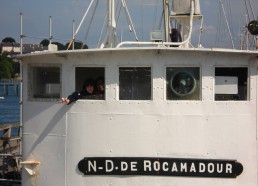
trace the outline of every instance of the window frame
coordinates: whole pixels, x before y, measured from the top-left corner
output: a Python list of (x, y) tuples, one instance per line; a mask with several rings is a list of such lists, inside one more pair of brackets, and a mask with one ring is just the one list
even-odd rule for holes
[[(89, 68), (87, 69), (93, 68), (91, 69), (95, 68), (98, 68), (103, 70), (104, 72), (103, 71), (104, 84), (105, 82), (104, 86), (104, 90), (105, 90), (104, 94), (104, 98), (102, 99), (79, 99), (76, 101), (106, 101), (107, 99), (107, 94), (106, 77), (107, 77), (106, 74), (106, 66), (98, 65), (91, 65), (87, 66), (75, 66), (74, 69), (74, 91), (81, 91), (81, 87), (76, 87), (78, 86), (76, 82), (77, 82), (77, 75), (76, 71), (78, 71), (75, 69), (80, 68), (86, 68), (84, 69)], [(81, 83), (78, 83), (82, 85), (87, 78), (91, 78), (89, 77), (86, 78), (82, 80), (81, 79)], [(92, 79), (94, 79), (94, 80), (100, 76), (98, 75)]]
[[(117, 99), (119, 101), (153, 101), (153, 67), (151, 66), (145, 65), (147, 66), (143, 65), (145, 66), (133, 65), (135, 66), (118, 66), (118, 84), (117, 88), (118, 86), (117, 95), (118, 96)], [(150, 68), (150, 99), (120, 99), (120, 68)]]
[[(203, 77), (202, 72), (202, 67), (200, 66), (190, 65), (192, 66), (172, 66), (168, 65), (170, 66), (165, 66), (164, 69), (165, 73), (163, 74), (165, 74), (164, 79), (164, 95), (165, 101), (175, 101), (179, 102), (178, 101), (182, 102), (189, 101), (202, 101), (202, 84), (203, 84), (202, 80), (203, 82), (202, 75)], [(168, 84), (167, 77), (168, 76), (167, 71), (168, 68), (179, 68), (177, 69), (182, 68), (182, 69), (185, 68), (198, 68), (199, 76), (199, 82), (198, 84), (199, 88), (197, 87), (199, 90), (199, 99), (168, 99), (168, 88), (170, 88)]]
[[(48, 63), (31, 63), (29, 64), (28, 65), (28, 70), (27, 75), (28, 73), (28, 77), (27, 84), (28, 82), (27, 93), (28, 101), (34, 101), (51, 102), (55, 102), (61, 98), (62, 94), (62, 68), (63, 68), (62, 64), (58, 63), (54, 64)], [(32, 92), (33, 86), (33, 84), (35, 80), (33, 77), (33, 74), (32, 69), (35, 68), (41, 68), (39, 67), (48, 68), (59, 68), (59, 82), (60, 86), (59, 91), (59, 97), (57, 98), (45, 97), (47, 98), (42, 97), (36, 98), (34, 96), (34, 92)]]
[[(214, 89), (213, 94), (213, 101), (216, 102), (246, 102), (250, 101), (250, 90), (251, 92), (250, 87), (250, 66), (244, 65), (238, 65), (226, 66), (222, 66), (218, 65), (213, 67), (215, 68), (213, 70), (214, 72), (213, 81), (214, 79), (213, 84)], [(233, 100), (235, 99), (229, 100), (216, 100), (215, 98), (216, 78), (215, 80), (216, 74), (216, 68), (245, 68), (247, 69), (247, 73), (245, 74), (247, 74), (246, 81), (247, 82), (246, 87), (246, 98), (247, 96), (246, 100)]]

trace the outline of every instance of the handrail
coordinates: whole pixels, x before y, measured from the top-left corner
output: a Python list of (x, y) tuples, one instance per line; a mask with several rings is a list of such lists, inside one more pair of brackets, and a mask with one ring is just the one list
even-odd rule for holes
[(183, 42), (147, 42), (131, 41), (125, 41), (120, 43), (115, 47), (118, 48), (119, 48), (124, 45), (156, 45), (158, 46), (162, 44), (162, 45), (166, 45), (171, 46), (169, 45), (174, 45), (178, 46), (186, 44), (191, 38), (193, 27), (194, 8), (194, 1), (192, 0), (191, 3), (191, 9), (190, 20), (190, 24), (189, 28), (190, 28), (188, 36)]
[(0, 84), (19, 84), (20, 82), (20, 80), (18, 79), (0, 79)]
[(14, 122), (16, 123), (11, 123), (0, 125), (0, 130), (9, 129), (7, 128), (16, 127), (20, 127), (20, 125), (21, 127), (20, 122)]
[[(0, 166), (1, 164), (2, 168), (0, 171), (3, 177), (0, 178), (0, 185), (6, 183), (16, 183), (20, 185), (21, 183), (20, 175), (21, 175), (20, 161), (22, 160), (21, 147), (21, 143), (22, 137), (20, 136), (13, 136), (11, 131), (12, 129), (17, 127), (21, 127), (21, 123), (19, 122), (15, 122), (17, 123), (9, 123), (2, 125), (0, 125), (0, 131), (3, 131), (3, 134), (0, 139), (0, 145), (1, 143), (0, 150)], [(5, 179), (5, 175), (6, 175), (13, 171), (14, 171), (18, 174), (14, 174), (10, 177), (6, 177)], [(9, 161), (11, 161), (11, 165), (10, 163)]]

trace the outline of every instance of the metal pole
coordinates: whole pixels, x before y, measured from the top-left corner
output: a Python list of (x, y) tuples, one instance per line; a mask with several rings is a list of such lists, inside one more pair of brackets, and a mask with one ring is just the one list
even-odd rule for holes
[[(74, 37), (75, 29), (75, 20), (73, 20), (73, 35)], [(72, 50), (74, 50), (74, 41), (73, 39), (72, 46)]]
[(164, 23), (165, 37), (165, 42), (168, 42), (168, 32), (169, 34), (168, 26), (169, 28), (168, 23), (169, 23), (168, 18), (169, 7), (168, 0), (163, 0), (163, 4), (164, 16)]
[(107, 0), (107, 10), (108, 26), (107, 24), (108, 30), (106, 36), (103, 42), (100, 47), (101, 48), (110, 48), (114, 47), (115, 43), (115, 31), (116, 27), (115, 12), (115, 0)]
[(23, 47), (22, 49), (23, 45), (23, 38), (22, 40), (23, 36), (23, 16), (21, 11), (20, 14), (20, 53), (22, 56), (23, 50), (22, 52)]
[(122, 0), (122, 4), (125, 11), (126, 16), (129, 26), (130, 32), (133, 31), (135, 36), (136, 41), (138, 41), (139, 40), (136, 33), (134, 26), (129, 13), (125, 0)]
[(76, 35), (77, 35), (79, 30), (82, 25), (82, 24), (84, 21), (88, 13), (90, 8), (91, 8), (92, 4), (94, 1), (95, 0), (91, 0), (90, 4), (83, 17), (76, 31), (73, 35), (73, 37), (70, 42), (67, 48), (67, 50), (70, 48), (72, 43), (75, 39)]
[(53, 17), (49, 16), (49, 45), (51, 45), (52, 41), (52, 18)]

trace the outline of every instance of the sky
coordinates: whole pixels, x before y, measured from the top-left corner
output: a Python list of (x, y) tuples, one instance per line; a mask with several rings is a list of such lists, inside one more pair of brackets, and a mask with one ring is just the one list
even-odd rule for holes
[[(37, 44), (49, 36), (49, 16), (52, 16), (52, 36), (56, 39), (52, 40), (65, 44), (72, 38), (72, 23), (75, 19), (75, 31), (78, 26), (91, 0), (1, 0), (0, 13), (0, 41), (6, 37), (10, 37), (15, 38), (16, 42), (20, 42), (20, 11), (23, 15), (23, 34), (31, 38), (23, 38), (23, 43), (30, 43)], [(231, 47), (232, 43), (230, 40), (231, 37), (234, 39), (234, 44), (237, 48), (240, 42), (239, 38), (243, 32), (244, 27), (249, 20), (257, 19), (258, 11), (258, 4), (257, 0), (200, 0), (201, 12), (204, 18), (204, 31), (202, 35), (202, 46), (209, 47), (223, 45)], [(160, 29), (162, 0), (127, 0), (126, 2), (139, 40), (148, 41), (150, 37), (150, 30)], [(87, 37), (86, 42), (90, 47), (96, 47), (98, 41), (101, 35), (101, 31), (104, 22), (106, 9), (106, 0), (100, 0), (92, 25)], [(134, 35), (129, 32), (123, 9), (119, 17), (117, 32), (118, 38), (122, 40), (134, 40)], [(91, 8), (87, 17), (76, 37), (77, 40), (84, 41), (86, 36), (87, 31), (93, 10), (93, 8)], [(197, 21), (194, 27), (193, 44), (197, 45), (199, 39), (200, 21)], [(225, 17), (226, 17), (231, 31), (229, 32)], [(221, 4), (225, 11), (225, 16), (223, 12)], [(249, 16), (246, 10), (247, 5)], [(251, 9), (254, 13), (253, 17)], [(252, 10), (250, 7), (252, 4)]]

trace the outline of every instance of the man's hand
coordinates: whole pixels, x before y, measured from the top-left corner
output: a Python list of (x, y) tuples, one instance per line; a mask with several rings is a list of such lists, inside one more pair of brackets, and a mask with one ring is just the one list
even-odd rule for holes
[(70, 100), (66, 98), (61, 98), (60, 101), (61, 104), (65, 104), (66, 105), (70, 103)]

